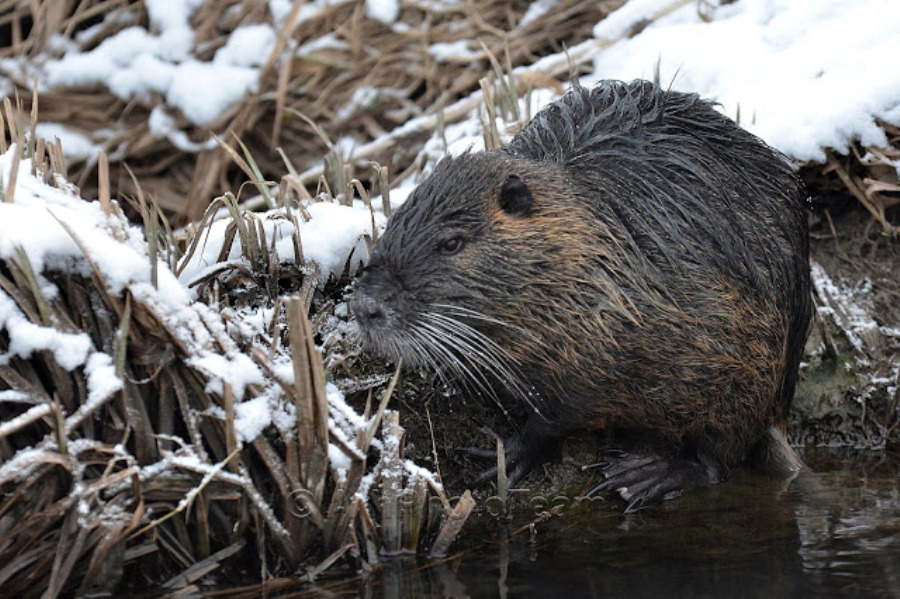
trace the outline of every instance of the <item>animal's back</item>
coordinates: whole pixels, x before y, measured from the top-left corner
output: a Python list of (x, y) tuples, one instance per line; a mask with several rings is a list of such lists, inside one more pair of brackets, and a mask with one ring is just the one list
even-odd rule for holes
[(707, 275), (718, 270), (740, 282), (742, 291), (776, 299), (775, 309), (789, 317), (786, 376), (779, 396), (783, 414), (794, 392), (796, 371), (808, 331), (811, 312), (809, 289), (808, 239), (803, 188), (787, 159), (717, 111), (714, 104), (693, 94), (667, 92), (644, 80), (627, 83), (608, 81), (592, 89), (577, 87), (539, 113), (505, 148), (509, 154), (564, 167), (577, 185), (596, 190), (592, 208), (597, 218), (620, 229), (631, 246), (627, 257), (637, 272), (660, 271), (659, 277)]

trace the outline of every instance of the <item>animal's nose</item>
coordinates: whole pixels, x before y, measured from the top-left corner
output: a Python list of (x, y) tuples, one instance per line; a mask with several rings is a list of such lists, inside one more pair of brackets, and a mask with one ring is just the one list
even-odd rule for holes
[(370, 296), (364, 293), (357, 292), (354, 296), (351, 302), (351, 309), (356, 319), (361, 325), (366, 326), (377, 324), (385, 319), (385, 312), (382, 303)]

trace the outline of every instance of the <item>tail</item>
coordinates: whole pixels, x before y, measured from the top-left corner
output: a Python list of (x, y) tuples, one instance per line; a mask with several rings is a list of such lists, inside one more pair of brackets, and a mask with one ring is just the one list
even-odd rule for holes
[(802, 470), (807, 468), (801, 459), (789, 444), (783, 431), (778, 426), (771, 426), (764, 435), (749, 452), (747, 462), (769, 475), (783, 479), (792, 479)]

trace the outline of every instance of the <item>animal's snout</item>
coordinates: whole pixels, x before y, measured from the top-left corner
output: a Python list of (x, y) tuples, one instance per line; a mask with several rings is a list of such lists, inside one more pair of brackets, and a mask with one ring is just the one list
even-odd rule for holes
[(366, 327), (377, 326), (385, 321), (386, 317), (386, 312), (383, 303), (377, 299), (360, 290), (355, 293), (350, 305), (352, 312), (360, 325)]

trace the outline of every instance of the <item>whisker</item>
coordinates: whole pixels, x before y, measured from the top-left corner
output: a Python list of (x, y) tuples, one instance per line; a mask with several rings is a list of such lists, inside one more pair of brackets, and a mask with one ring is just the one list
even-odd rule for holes
[[(456, 305), (435, 303), (430, 306), (439, 308), (448, 313), (455, 313), (468, 318), (501, 326), (513, 329), (524, 330), (520, 327), (504, 321), (492, 316), (489, 316), (472, 309)], [(441, 312), (430, 312), (430, 314), (436, 314), (443, 315)]]
[[(510, 389), (517, 396), (523, 399), (535, 412), (540, 412), (527, 391), (516, 360), (490, 337), (468, 324), (445, 313), (431, 311), (419, 315), (422, 319), (419, 326), (431, 332), (433, 336), (426, 339), (434, 345), (440, 345), (441, 354), (450, 357), (451, 362), (463, 366), (468, 379), (495, 398), (496, 394), (485, 375), (489, 373)], [(455, 311), (478, 320), (479, 314), (473, 310), (451, 306)], [(487, 316), (479, 320), (501, 324), (502, 322)], [(473, 375), (463, 361), (475, 368), (477, 375)]]

